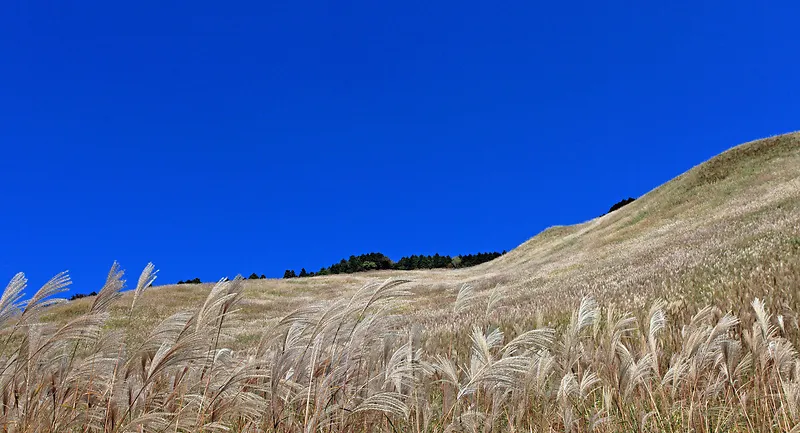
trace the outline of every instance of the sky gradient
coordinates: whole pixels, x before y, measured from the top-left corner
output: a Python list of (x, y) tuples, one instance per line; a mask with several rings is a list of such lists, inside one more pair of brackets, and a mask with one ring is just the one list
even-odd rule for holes
[(287, 268), (317, 270), (350, 255), (378, 251), (397, 259), (402, 255), (510, 250), (548, 226), (586, 222), (626, 196), (639, 196), (737, 143), (800, 129), (800, 64), (797, 2), (704, 1), (648, 2), (425, 2), (207, 1), (179, 2), (32, 1), (3, 5), (0, 16), (0, 285), (22, 270), (31, 278), (31, 291), (59, 271), (70, 269), (76, 293), (99, 289), (114, 259), (129, 271), (129, 286), (149, 260), (161, 270), (157, 285), (198, 277), (205, 281), (254, 272), (279, 278)]

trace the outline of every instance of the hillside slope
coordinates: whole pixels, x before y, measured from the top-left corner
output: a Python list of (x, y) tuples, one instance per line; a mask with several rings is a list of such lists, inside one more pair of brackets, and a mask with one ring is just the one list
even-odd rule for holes
[[(521, 325), (538, 320), (536, 310), (555, 321), (561, 312), (574, 308), (583, 294), (591, 294), (607, 304), (617, 304), (631, 310), (658, 296), (666, 298), (673, 309), (678, 309), (687, 297), (713, 303), (715, 291), (736, 287), (744, 300), (798, 283), (800, 250), (800, 132), (745, 143), (699, 165), (616, 212), (573, 226), (558, 226), (545, 230), (497, 260), (464, 270), (386, 271), (285, 280), (247, 280), (245, 298), (239, 317), (241, 323), (236, 345), (253, 344), (255, 329), (271, 326), (292, 310), (316, 302), (326, 302), (352, 294), (360, 286), (375, 279), (400, 278), (412, 280), (413, 299), (405, 317), (421, 324), (435, 325), (449, 322), (456, 289), (465, 282), (474, 285), (479, 297), (485, 297), (496, 287), (507, 324)], [(198, 306), (207, 296), (210, 286), (172, 285), (151, 288), (141, 300), (134, 324), (143, 331), (174, 312)], [(51, 310), (46, 319), (61, 322), (87, 310), (92, 300), (84, 299)], [(115, 311), (123, 318), (131, 299), (126, 294)], [(131, 322), (112, 319), (111, 325)]]

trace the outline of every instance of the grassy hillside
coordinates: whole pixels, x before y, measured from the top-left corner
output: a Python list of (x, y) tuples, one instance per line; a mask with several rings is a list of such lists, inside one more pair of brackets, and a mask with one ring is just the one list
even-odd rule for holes
[(796, 133), (742, 144), (696, 167), (615, 212), (578, 225), (551, 227), (491, 263), (458, 270), (386, 271), (285, 280), (245, 280), (213, 285), (160, 286), (144, 290), (131, 308), (134, 292), (118, 295), (115, 276), (100, 295), (1, 321), (6, 336), (0, 359), (8, 366), (0, 379), (1, 420), (24, 431), (220, 430), (249, 431), (634, 431), (787, 431), (800, 426), (800, 360), (797, 356), (800, 267), (800, 134)]
[[(488, 290), (498, 287), (506, 309), (514, 315), (528, 316), (531, 308), (549, 312), (568, 311), (587, 293), (606, 303), (621, 303), (632, 308), (646, 303), (656, 295), (678, 300), (685, 296), (709, 300), (707, 289), (722, 278), (732, 278), (731, 273), (757, 266), (764, 260), (772, 264), (776, 256), (792, 253), (800, 234), (800, 134), (796, 133), (742, 144), (698, 166), (654, 190), (622, 209), (579, 225), (553, 227), (540, 233), (499, 259), (476, 267), (461, 270), (385, 271), (317, 277), (299, 280), (246, 280), (240, 315), (243, 337), (255, 327), (268, 326), (293, 310), (312, 302), (331, 301), (348, 296), (366, 283), (387, 278), (410, 279), (409, 289), (415, 294), (413, 311), (429, 321), (434, 317), (448, 320), (447, 303), (454, 299), (454, 290), (465, 282), (475, 286), (479, 296), (488, 296)], [(136, 320), (145, 329), (179, 310), (196, 308), (204, 301), (213, 284), (170, 286), (153, 287), (141, 298)], [(62, 321), (86, 311), (92, 299), (85, 299), (60, 307), (45, 317), (49, 320)], [(118, 308), (121, 313), (130, 302), (128, 292), (120, 299)]]

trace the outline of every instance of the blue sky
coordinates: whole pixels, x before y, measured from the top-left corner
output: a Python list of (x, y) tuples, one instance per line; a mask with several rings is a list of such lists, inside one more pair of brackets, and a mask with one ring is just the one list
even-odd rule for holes
[(432, 2), (200, 1), (184, 2), (32, 1), (8, 3), (0, 11), (0, 281), (22, 270), (36, 287), (58, 271), (70, 269), (76, 293), (98, 289), (114, 259), (128, 270), (130, 284), (149, 260), (161, 270), (158, 284), (196, 277), (206, 280), (255, 272), (278, 278), (286, 268), (315, 270), (352, 254), (379, 251), (393, 257), (424, 253), (454, 254), (511, 249), (550, 225), (578, 223), (595, 217), (626, 196), (638, 196), (735, 144), (800, 128), (800, 60), (796, 2), (702, 1), (648, 2)]

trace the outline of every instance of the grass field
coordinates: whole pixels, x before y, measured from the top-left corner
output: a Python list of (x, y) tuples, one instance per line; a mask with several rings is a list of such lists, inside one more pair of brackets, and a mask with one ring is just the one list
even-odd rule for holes
[(148, 287), (153, 269), (146, 269), (135, 290), (120, 293), (122, 275), (114, 268), (99, 296), (58, 305), (39, 299), (62, 290), (65, 276), (46, 286), (28, 305), (19, 305), (23, 277), (13, 279), (0, 302), (0, 366), (0, 421), (7, 431), (75, 432), (170, 431), (444, 432), (557, 431), (800, 431), (800, 325), (800, 134), (794, 133), (740, 145), (700, 165), (615, 212), (578, 225), (551, 227), (493, 262), (459, 270), (387, 271), (284, 280), (234, 280), (217, 284)]

